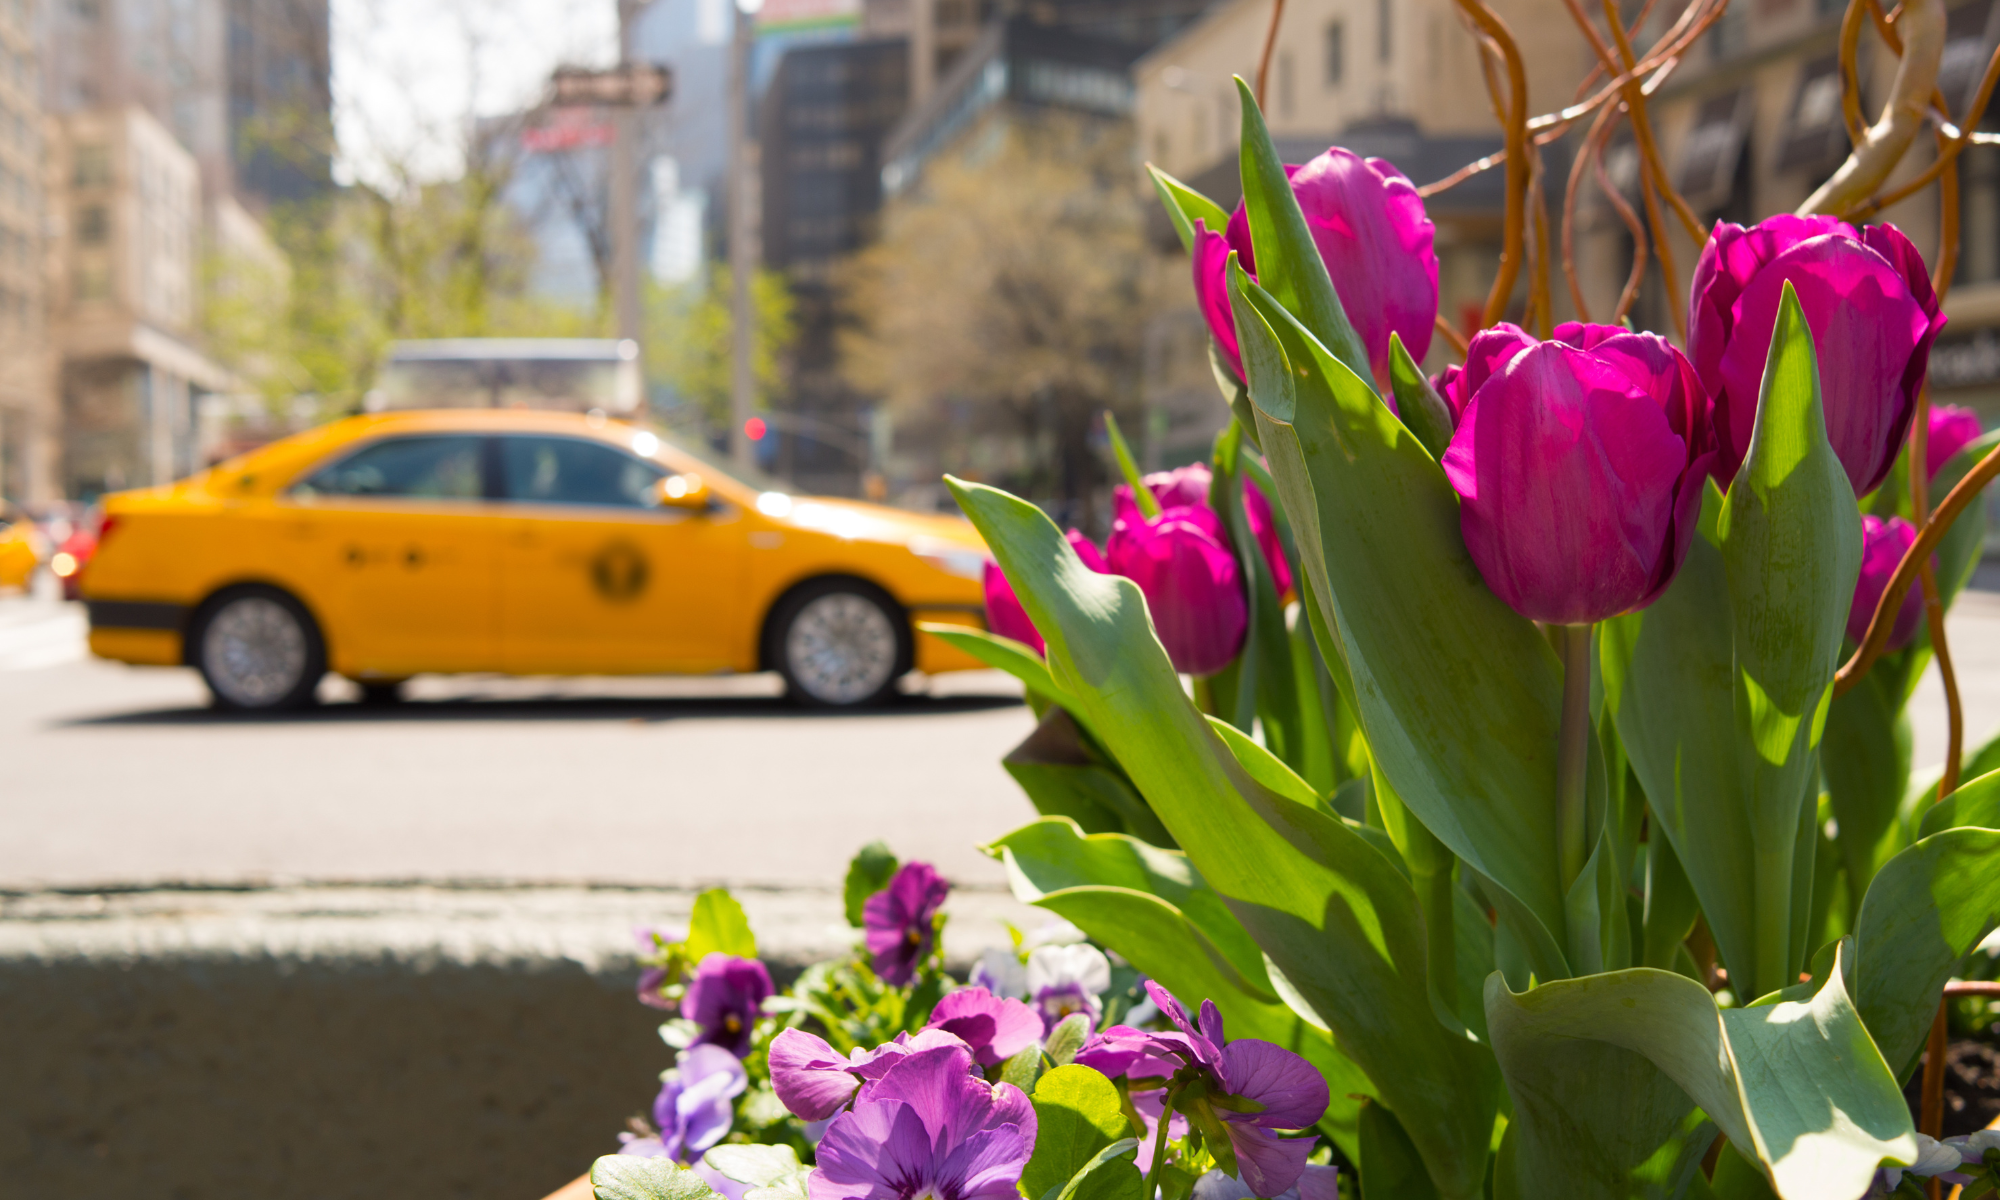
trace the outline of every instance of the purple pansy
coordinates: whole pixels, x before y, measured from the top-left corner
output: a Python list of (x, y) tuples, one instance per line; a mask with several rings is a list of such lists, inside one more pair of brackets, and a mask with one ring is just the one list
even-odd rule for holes
[(896, 1061), (913, 1053), (955, 1047), (963, 1054), (969, 1071), (973, 1052), (958, 1036), (942, 1029), (926, 1029), (914, 1035), (907, 1034), (873, 1049), (858, 1049), (844, 1058), (821, 1038), (796, 1028), (780, 1032), (769, 1047), (769, 1068), (774, 1092), (790, 1112), (807, 1122), (828, 1120), (845, 1105), (862, 1082), (880, 1078)]
[(942, 1030), (957, 1037), (970, 1048), (976, 1061), (984, 1068), (1004, 1062), (1036, 1042), (1043, 1032), (1043, 1021), (1033, 1009), (1019, 1000), (995, 996), (984, 987), (969, 987), (952, 992), (941, 999), (933, 1010), (926, 1029)]
[(1096, 1054), (1080, 1053), (1076, 1060), (1108, 1074), (1107, 1067), (1122, 1065), (1127, 1075), (1154, 1060), (1178, 1060), (1182, 1066), (1199, 1072), (1214, 1091), (1256, 1102), (1260, 1110), (1250, 1114), (1223, 1108), (1209, 1109), (1226, 1134), (1238, 1166), (1237, 1175), (1259, 1196), (1276, 1196), (1297, 1184), (1313, 1145), (1313, 1138), (1281, 1138), (1277, 1131), (1311, 1128), (1325, 1113), (1330, 1093), (1324, 1077), (1301, 1057), (1277, 1045), (1256, 1039), (1227, 1040), (1222, 1019), (1212, 1001), (1204, 1000), (1198, 1024), (1191, 1020), (1185, 1008), (1159, 985), (1148, 980), (1146, 990), (1177, 1027), (1177, 1032), (1147, 1034), (1117, 1026), (1095, 1041)]
[(928, 863), (914, 862), (903, 865), (885, 889), (870, 896), (864, 904), (865, 945), (872, 957), (875, 973), (892, 986), (907, 986), (914, 980), (917, 967), (930, 957), (935, 943), (935, 918), (949, 891), (949, 883)]
[(666, 1155), (684, 1164), (693, 1162), (729, 1132), (733, 1121), (733, 1099), (747, 1088), (747, 1076), (739, 1058), (717, 1045), (697, 1045), (679, 1053), (675, 1068), (668, 1072), (652, 1110), (658, 1133), (653, 1139), (621, 1134), (621, 1154), (648, 1156)]
[(715, 1044), (742, 1058), (750, 1052), (754, 1029), (764, 1001), (774, 994), (774, 986), (763, 963), (714, 951), (703, 958), (682, 1000), (681, 1011), (701, 1028), (692, 1045)]
[(833, 1120), (817, 1148), (818, 1166), (806, 1184), (813, 1200), (1015, 1200), (1017, 1184), (1035, 1145), (1036, 1117), (1026, 1095), (1009, 1083), (990, 1085), (966, 1073), (963, 1049), (940, 1048), (906, 1055), (863, 1091), (851, 1109)]

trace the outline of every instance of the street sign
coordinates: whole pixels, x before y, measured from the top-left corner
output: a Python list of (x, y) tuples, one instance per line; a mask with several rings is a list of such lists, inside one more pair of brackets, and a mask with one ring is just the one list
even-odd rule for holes
[(673, 79), (671, 69), (662, 64), (632, 62), (604, 69), (560, 67), (552, 74), (549, 104), (555, 107), (646, 107), (664, 102), (672, 93)]
[(520, 140), (524, 149), (534, 152), (558, 152), (586, 146), (602, 146), (611, 144), (613, 131), (609, 123), (594, 117), (585, 110), (559, 108), (550, 112), (546, 120), (523, 130)]

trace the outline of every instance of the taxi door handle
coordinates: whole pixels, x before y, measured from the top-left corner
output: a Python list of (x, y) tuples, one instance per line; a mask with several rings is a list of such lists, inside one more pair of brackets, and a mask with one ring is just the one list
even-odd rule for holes
[(530, 528), (519, 528), (512, 531), (508, 537), (509, 544), (518, 547), (528, 548), (540, 545), (542, 540), (540, 534)]

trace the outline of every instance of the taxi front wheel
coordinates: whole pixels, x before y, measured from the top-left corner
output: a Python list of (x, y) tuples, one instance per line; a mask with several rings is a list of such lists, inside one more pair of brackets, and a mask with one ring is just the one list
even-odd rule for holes
[(191, 634), (194, 664), (201, 672), (219, 708), (269, 711), (299, 708), (311, 703), (326, 668), (324, 646), (315, 622), (295, 598), (273, 587), (251, 586), (223, 592), (205, 606)]
[(770, 625), (769, 661), (783, 674), (792, 698), (814, 706), (843, 707), (879, 701), (892, 694), (897, 679), (908, 670), (914, 653), (908, 623), (896, 605), (867, 585), (857, 581), (831, 580), (800, 589), (784, 600)]

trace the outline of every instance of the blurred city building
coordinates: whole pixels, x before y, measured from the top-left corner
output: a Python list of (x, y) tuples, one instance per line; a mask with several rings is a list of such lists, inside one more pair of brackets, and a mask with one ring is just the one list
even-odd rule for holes
[(54, 441), (57, 418), (54, 400), (53, 360), (48, 350), (45, 305), (45, 226), (48, 220), (43, 187), (44, 138), (39, 95), (40, 54), (34, 38), (34, 7), (26, 0), (0, 2), (0, 497), (39, 504), (54, 497)]
[(39, 17), (40, 100), (49, 130), (43, 172), (49, 192), (41, 245), (55, 398), (43, 453), (59, 465), (39, 498), (87, 498), (104, 489), (169, 481), (226, 452), (230, 412), (257, 407), (233, 396), (238, 382), (202, 348), (200, 307), (212, 290), (238, 304), (259, 288), (280, 304), (288, 267), (261, 222), (271, 204), (311, 200), (331, 189), (332, 130), (327, 0), (79, 0), (46, 4)]

